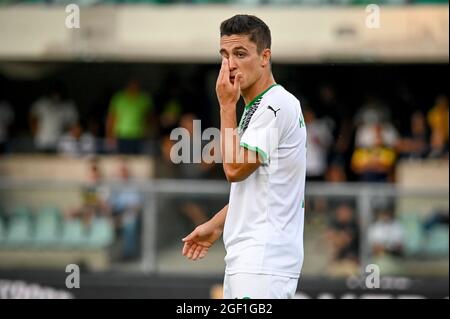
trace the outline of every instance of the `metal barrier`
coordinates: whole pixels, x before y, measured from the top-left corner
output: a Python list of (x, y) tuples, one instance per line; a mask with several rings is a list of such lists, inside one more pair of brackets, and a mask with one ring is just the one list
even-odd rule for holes
[[(359, 228), (359, 260), (360, 270), (363, 274), (365, 266), (371, 263), (371, 248), (369, 244), (367, 235), (370, 227), (373, 222), (376, 207), (375, 203), (380, 199), (388, 199), (395, 202), (402, 209), (417, 208), (420, 214), (426, 215), (430, 208), (444, 208), (448, 212), (448, 189), (407, 189), (388, 184), (368, 184), (354, 183), (338, 184), (316, 183), (308, 182), (306, 188), (306, 199), (323, 198), (327, 200), (335, 199), (339, 201), (350, 200), (355, 211)], [(158, 236), (166, 232), (170, 232), (170, 225), (158, 229), (158, 225), (164, 217), (160, 212), (165, 210), (164, 202), (173, 202), (180, 198), (194, 198), (215, 199), (220, 203), (226, 204), (230, 187), (228, 183), (221, 181), (191, 180), (153, 180), (146, 182), (136, 182), (132, 184), (144, 195), (144, 208), (142, 216), (142, 256), (140, 262), (140, 270), (146, 273), (156, 273), (165, 271), (158, 266), (159, 259)], [(0, 199), (2, 206), (15, 205), (14, 201), (19, 200), (21, 205), (28, 204), (25, 194), (19, 199), (8, 196), (8, 192), (31, 192), (44, 190), (49, 192), (76, 191), (83, 184), (46, 181), (21, 182), (2, 179), (0, 183)], [(107, 183), (102, 185), (112, 189), (122, 187), (121, 183)], [(314, 217), (312, 209), (307, 206), (305, 215)], [(305, 251), (305, 262), (308, 262), (308, 251)], [(210, 271), (218, 273), (222, 270), (214, 268)], [(305, 220), (305, 232), (310, 225)], [(183, 272), (184, 265), (180, 265), (179, 270)], [(332, 203), (329, 211), (335, 210)], [(421, 204), (426, 209), (418, 208)], [(305, 244), (310, 239), (305, 237)], [(416, 204), (419, 199), (420, 204)]]

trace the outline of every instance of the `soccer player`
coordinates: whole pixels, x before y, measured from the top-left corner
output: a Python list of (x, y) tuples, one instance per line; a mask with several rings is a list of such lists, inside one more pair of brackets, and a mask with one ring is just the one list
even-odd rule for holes
[[(212, 218), (184, 238), (183, 255), (192, 260), (203, 258), (214, 243), (223, 234), (226, 251), (226, 267), (224, 281), (224, 298), (254, 298), (258, 299), (277, 298), (292, 298), (296, 290), (303, 261), (303, 238), (306, 153), (306, 130), (299, 101), (280, 85), (276, 84), (271, 71), (271, 35), (268, 26), (257, 17), (248, 15), (237, 15), (221, 23), (220, 29), (220, 51), (222, 63), (216, 86), (216, 91), (220, 106), (221, 128), (221, 148), (224, 172), (231, 185), (229, 203)], [(247, 104), (238, 127), (236, 116), (236, 105), (241, 95)], [(230, 130), (234, 130), (235, 134), (229, 134)]]

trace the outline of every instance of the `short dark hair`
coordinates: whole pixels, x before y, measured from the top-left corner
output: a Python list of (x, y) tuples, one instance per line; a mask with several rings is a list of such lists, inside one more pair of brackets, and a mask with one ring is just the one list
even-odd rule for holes
[(258, 53), (267, 48), (271, 49), (271, 35), (269, 27), (260, 19), (258, 17), (251, 15), (236, 15), (222, 22), (220, 26), (220, 36), (241, 35), (249, 35), (249, 40), (257, 44), (257, 49)]

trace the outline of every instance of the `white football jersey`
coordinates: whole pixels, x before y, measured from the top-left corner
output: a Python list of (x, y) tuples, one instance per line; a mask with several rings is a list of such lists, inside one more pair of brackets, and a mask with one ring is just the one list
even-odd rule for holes
[(223, 236), (227, 253), (225, 258), (227, 274), (244, 273), (267, 274), (299, 278), (303, 261), (304, 194), (305, 190), (306, 158), (306, 129), (299, 100), (279, 85), (273, 85), (246, 106), (238, 128), (241, 146), (259, 154), (263, 164), (245, 180), (231, 184), (228, 212), (225, 223)]

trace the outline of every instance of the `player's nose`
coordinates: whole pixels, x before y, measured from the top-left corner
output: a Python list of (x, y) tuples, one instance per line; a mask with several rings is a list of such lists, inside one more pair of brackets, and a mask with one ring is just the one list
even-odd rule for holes
[(237, 69), (237, 65), (235, 61), (231, 56), (228, 60), (229, 64), (229, 70), (232, 71), (236, 70)]

